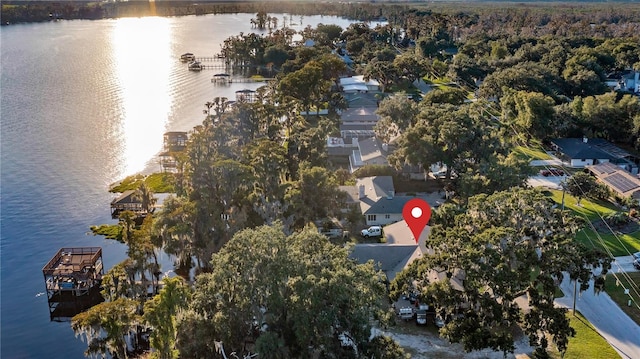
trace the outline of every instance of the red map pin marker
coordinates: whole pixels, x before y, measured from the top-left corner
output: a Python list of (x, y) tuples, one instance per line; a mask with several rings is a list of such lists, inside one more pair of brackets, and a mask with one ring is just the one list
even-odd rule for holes
[(411, 230), (417, 244), (418, 244), (421, 233), (429, 221), (431, 214), (431, 208), (427, 202), (419, 198), (415, 198), (410, 200), (404, 205), (402, 213), (404, 219)]

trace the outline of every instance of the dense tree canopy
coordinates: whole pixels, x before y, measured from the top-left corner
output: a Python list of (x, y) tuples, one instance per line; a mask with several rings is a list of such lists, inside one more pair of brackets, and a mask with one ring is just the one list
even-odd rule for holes
[(212, 272), (198, 276), (192, 301), (187, 312), (182, 316), (178, 325), (178, 347), (182, 356), (192, 358), (219, 358), (213, 343), (222, 342), (226, 350), (239, 353), (258, 352), (260, 357), (281, 358), (308, 358), (316, 354), (337, 355), (342, 352), (343, 357), (356, 357), (354, 350), (341, 344), (340, 337), (348, 337), (361, 354), (369, 341), (371, 319), (376, 317), (384, 291), (381, 274), (374, 270), (373, 264), (359, 265), (347, 257), (348, 249), (330, 244), (324, 236), (312, 231), (304, 231), (287, 237), (280, 225), (241, 231), (218, 253), (212, 257)]
[(417, 104), (404, 93), (397, 93), (382, 100), (376, 112), (380, 118), (375, 127), (376, 136), (385, 143), (389, 143), (412, 125), (419, 111)]
[[(470, 350), (488, 347), (507, 353), (513, 351), (512, 325), (521, 325), (536, 348), (547, 348), (547, 332), (562, 353), (572, 332), (561, 309), (553, 307), (554, 284), (567, 274), (585, 290), (593, 268), (609, 269), (606, 259), (573, 243), (578, 220), (554, 207), (541, 192), (521, 189), (532, 168), (512, 152), (514, 144), (556, 136), (600, 137), (640, 148), (640, 105), (634, 96), (607, 90), (605, 79), (640, 66), (637, 16), (610, 9), (597, 15), (599, 23), (572, 9), (556, 13), (489, 8), (468, 13), (411, 9), (373, 4), (354, 7), (347, 3), (339, 5), (345, 13), (365, 19), (387, 16), (388, 24), (372, 28), (363, 21), (343, 29), (335, 25), (321, 25), (296, 32), (260, 8), (252, 24), (270, 31), (266, 34), (240, 34), (226, 40), (221, 49), (229, 65), (267, 72), (276, 79), (257, 90), (255, 102), (217, 97), (205, 103), (205, 119), (191, 132), (187, 150), (177, 158), (176, 196), (165, 200), (162, 212), (134, 229), (135, 215), (127, 212), (120, 218), (130, 258), (113, 267), (103, 278), (103, 294), (108, 301), (73, 319), (72, 328), (88, 337), (89, 353), (127, 356), (127, 341), (139, 337), (141, 324), (153, 329), (151, 343), (157, 357), (220, 358), (220, 352), (255, 353), (268, 358), (345, 357), (403, 358), (403, 353), (392, 339), (381, 337), (370, 339), (370, 325), (382, 309), (383, 281), (371, 264), (357, 265), (347, 258), (348, 248), (332, 246), (325, 237), (304, 228), (312, 221), (337, 214), (341, 197), (327, 157), (326, 137), (339, 131), (339, 114), (348, 104), (339, 90), (338, 77), (355, 73), (380, 81), (382, 92), (410, 89), (414, 80), (434, 81), (434, 89), (418, 104), (403, 91), (379, 101), (376, 136), (396, 150), (388, 159), (397, 169), (408, 163), (429, 170), (434, 163), (447, 165), (446, 184), (462, 199), (459, 205), (443, 205), (435, 214), (429, 243), (435, 255), (422, 257), (393, 282), (394, 296), (416, 283), (422, 300), (434, 305), (448, 323), (440, 333)], [(167, 280), (158, 294), (160, 269), (155, 256), (156, 245), (175, 257), (177, 266), (188, 270), (194, 262), (198, 273), (194, 295), (181, 280)], [(592, 179), (575, 174), (573, 194), (587, 194)], [(304, 3), (294, 9), (301, 12), (333, 8), (333, 4)], [(294, 46), (293, 35), (316, 40), (314, 47)], [(515, 298), (525, 294), (530, 311), (523, 316)], [(152, 205), (149, 188), (139, 189), (144, 208)], [(434, 281), (433, 271), (459, 281), (459, 287), (448, 281)], [(332, 52), (348, 55), (355, 62), (348, 66)], [(254, 14), (253, 5), (238, 4)], [(375, 173), (394, 174), (387, 167)], [(157, 295), (148, 302), (149, 288)], [(341, 171), (342, 184), (350, 175)], [(274, 9), (291, 7), (273, 3)], [(359, 175), (372, 171), (365, 166)]]
[[(462, 343), (467, 351), (489, 347), (507, 353), (514, 351), (511, 327), (520, 323), (533, 346), (546, 349), (547, 341), (544, 334), (549, 334), (561, 353), (566, 350), (568, 337), (573, 333), (565, 316), (566, 309), (555, 307), (553, 303), (557, 282), (567, 275), (580, 283), (580, 290), (586, 290), (594, 269), (600, 268), (603, 276), (610, 267), (608, 256), (585, 248), (573, 240), (580, 222), (567, 211), (560, 211), (540, 191), (520, 189), (488, 195), (480, 195), (470, 198), (467, 206), (445, 205), (436, 212), (427, 245), (434, 253), (416, 261), (392, 282), (392, 294), (398, 296), (414, 283), (421, 295), (420, 301), (435, 305), (438, 314), (448, 321), (440, 333), (451, 341)], [(514, 299), (525, 294), (528, 309), (521, 307)], [(438, 280), (437, 272), (443, 280)]]

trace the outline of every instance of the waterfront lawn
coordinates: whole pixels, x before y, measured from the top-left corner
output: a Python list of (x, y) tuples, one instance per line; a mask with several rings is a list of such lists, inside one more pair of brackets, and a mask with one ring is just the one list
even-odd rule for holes
[(583, 316), (578, 311), (574, 317), (571, 312), (567, 312), (571, 327), (575, 329), (576, 333), (575, 337), (570, 338), (567, 350), (563, 358), (552, 343), (550, 346), (549, 352), (552, 358), (575, 359), (589, 358), (592, 359), (607, 359), (620, 357), (614, 349), (609, 344)]
[(640, 242), (637, 237), (639, 232), (637, 232), (630, 234), (619, 234), (615, 235), (612, 233), (595, 233), (592, 228), (586, 228), (579, 231), (576, 236), (576, 240), (588, 247), (594, 247), (603, 250), (604, 249), (600, 240), (601, 238), (613, 256), (623, 256), (640, 251)]
[[(635, 321), (640, 326), (640, 309), (637, 307), (640, 306), (640, 302), (632, 302), (632, 306), (628, 306), (628, 301), (631, 297), (623, 292), (625, 288), (628, 288), (637, 300), (637, 296), (631, 288), (631, 285), (627, 279), (620, 274), (616, 272), (617, 280), (611, 273), (606, 276), (605, 285), (605, 291), (631, 319)], [(635, 283), (640, 283), (640, 272), (627, 272), (628, 277)], [(617, 285), (619, 279), (621, 285)]]
[(117, 241), (123, 242), (122, 235), (122, 228), (119, 224), (113, 225), (103, 224), (98, 226), (91, 226), (90, 229), (94, 235), (102, 235), (109, 239), (119, 240)]
[(145, 183), (153, 193), (170, 193), (174, 192), (174, 186), (173, 186), (175, 178), (173, 174), (169, 173), (154, 173), (147, 176), (139, 174), (127, 177), (115, 185), (111, 187), (110, 192), (119, 193), (129, 190), (134, 190), (138, 188), (143, 181)]

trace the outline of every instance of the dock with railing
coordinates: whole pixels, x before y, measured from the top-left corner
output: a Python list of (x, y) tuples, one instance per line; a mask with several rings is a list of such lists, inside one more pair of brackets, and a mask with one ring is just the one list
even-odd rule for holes
[(43, 268), (43, 272), (51, 320), (60, 320), (72, 317), (96, 304), (104, 300), (100, 294), (102, 277), (104, 272), (101, 247), (74, 247), (72, 248), (61, 248), (49, 261)]
[(211, 83), (224, 85), (232, 83), (250, 83), (267, 82), (276, 79), (274, 78), (268, 78), (260, 76), (244, 77), (239, 76), (235, 77), (228, 74), (217, 74), (213, 75), (211, 79)]

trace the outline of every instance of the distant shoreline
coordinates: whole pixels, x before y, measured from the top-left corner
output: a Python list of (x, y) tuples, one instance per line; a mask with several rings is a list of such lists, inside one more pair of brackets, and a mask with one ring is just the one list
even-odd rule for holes
[[(460, 0), (410, 1), (379, 0), (346, 2), (335, 0), (324, 2), (316, 2), (305, 0), (273, 1), (218, 1), (214, 0), (194, 1), (163, 1), (159, 0), (152, 2), (135, 0), (123, 2), (57, 1), (3, 1), (0, 13), (1, 25), (6, 25), (80, 19), (89, 20), (130, 17), (162, 16), (160, 17), (234, 13), (256, 13), (260, 11), (298, 15), (315, 15), (340, 16), (359, 21), (373, 21), (388, 15), (383, 9), (389, 9), (389, 14), (395, 14), (399, 11), (411, 9), (427, 9), (432, 12), (453, 13), (481, 11), (491, 5), (503, 8), (517, 8), (525, 10), (535, 8), (541, 11), (546, 8), (559, 7), (579, 12), (601, 8), (611, 9), (616, 4), (640, 5), (640, 0), (619, 0), (607, 1), (599, 0), (547, 1), (525, 0), (521, 1), (479, 0), (469, 2)], [(628, 13), (640, 13), (640, 6), (626, 9)], [(589, 5), (589, 9), (583, 8)]]
[(314, 15), (321, 14), (331, 16), (348, 16), (348, 8), (353, 5), (345, 3), (323, 3), (292, 1), (276, 1), (265, 3), (261, 1), (206, 1), (157, 1), (153, 2), (141, 1), (111, 2), (61, 1), (3, 1), (0, 15), (3, 25), (77, 19), (94, 20), (112, 18), (156, 16), (180, 16), (233, 13), (255, 13), (262, 11), (300, 15)]

